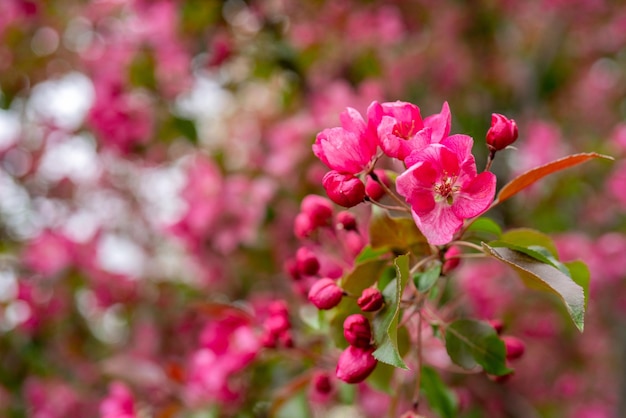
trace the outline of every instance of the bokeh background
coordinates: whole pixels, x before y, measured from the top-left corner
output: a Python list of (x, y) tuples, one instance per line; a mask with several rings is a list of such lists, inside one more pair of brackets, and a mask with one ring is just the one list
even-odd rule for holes
[[(607, 0), (415, 0), (411, 1), (233, 0), (1, 0), (0, 17), (0, 415), (10, 417), (168, 417), (269, 416), (381, 416), (390, 397), (367, 386), (340, 387), (332, 402), (316, 403), (307, 387), (315, 362), (297, 353), (319, 337), (305, 325), (306, 298), (284, 267), (298, 250), (292, 224), (303, 196), (319, 192), (324, 168), (312, 155), (311, 144), (319, 130), (338, 125), (338, 114), (349, 105), (363, 112), (372, 100), (414, 102), (426, 116), (438, 112), (447, 100), (452, 112), (453, 132), (473, 135), (478, 166), (485, 163), (484, 137), (493, 111), (516, 119), (521, 134), (515, 148), (500, 153), (494, 165), (499, 187), (516, 174), (570, 153), (595, 151), (615, 156), (615, 162), (593, 162), (556, 175), (489, 213), (502, 227), (534, 227), (555, 237), (563, 260), (583, 259), (589, 266), (592, 278), (585, 334), (578, 334), (552, 299), (523, 290), (508, 271), (488, 263), (468, 263), (459, 271), (458, 286), (476, 317), (504, 319), (508, 331), (524, 339), (528, 350), (508, 382), (493, 382), (483, 376), (447, 376), (446, 381), (455, 391), (463, 417), (618, 417), (626, 415), (626, 290), (626, 47), (626, 3)], [(286, 310), (290, 331), (270, 349), (260, 349), (267, 320)], [(225, 308), (234, 302), (242, 311)]]

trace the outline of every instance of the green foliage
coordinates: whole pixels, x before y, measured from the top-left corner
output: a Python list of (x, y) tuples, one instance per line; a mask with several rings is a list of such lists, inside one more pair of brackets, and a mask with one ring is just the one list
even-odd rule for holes
[(585, 298), (585, 293), (582, 287), (571, 278), (552, 265), (544, 262), (527, 254), (530, 250), (523, 252), (513, 249), (505, 247), (491, 247), (483, 242), (483, 247), (488, 254), (510, 266), (517, 271), (526, 286), (533, 289), (545, 291), (555, 295), (561, 299), (565, 305), (570, 316), (579, 330), (583, 332), (584, 326)]
[(498, 239), (502, 235), (502, 231), (500, 227), (496, 222), (489, 218), (485, 217), (479, 217), (472, 222), (468, 227), (464, 236), (471, 238), (471, 237), (475, 237), (484, 240), (491, 240)]
[(488, 373), (495, 375), (504, 375), (512, 372), (506, 365), (506, 351), (504, 343), (498, 336), (494, 328), (490, 325), (484, 322), (467, 319), (462, 319), (454, 322), (447, 327), (445, 331), (445, 341), (446, 349), (453, 362), (466, 369), (472, 369), (479, 365)]
[(426, 399), (431, 409), (443, 418), (453, 418), (457, 417), (458, 411), (458, 401), (453, 391), (449, 389), (440, 377), (436, 370), (427, 366), (423, 366), (421, 370), (421, 379), (420, 388)]
[(408, 369), (399, 352), (398, 345), (398, 321), (400, 314), (400, 306), (401, 296), (409, 276), (408, 268), (409, 264), (409, 258), (407, 254), (396, 258), (394, 262), (396, 269), (396, 278), (386, 286), (383, 292), (386, 304), (384, 308), (379, 311), (372, 322), (375, 342), (378, 348), (374, 351), (373, 356), (380, 361), (399, 368)]
[(442, 266), (442, 262), (436, 261), (438, 262), (433, 263), (431, 267), (425, 271), (417, 274), (413, 276), (413, 280), (416, 287), (420, 292), (424, 293), (430, 290), (437, 281), (441, 274)]
[(380, 249), (384, 248), (394, 252), (396, 254), (405, 254), (410, 250), (416, 254), (425, 254), (428, 250), (428, 245), (425, 239), (411, 218), (396, 218), (389, 216), (387, 211), (374, 206), (372, 209), (372, 216), (369, 231), (371, 248), (376, 249)]

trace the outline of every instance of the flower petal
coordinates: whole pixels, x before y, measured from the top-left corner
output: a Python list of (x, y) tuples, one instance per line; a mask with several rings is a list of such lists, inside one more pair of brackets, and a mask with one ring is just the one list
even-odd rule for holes
[(431, 141), (435, 143), (439, 143), (449, 135), (451, 124), (451, 115), (449, 107), (447, 102), (444, 102), (442, 109), (440, 113), (432, 115), (424, 119), (424, 126), (432, 129), (432, 137)]
[(494, 174), (490, 172), (481, 173), (468, 183), (463, 186), (460, 192), (455, 197), (452, 209), (455, 215), (464, 219), (471, 218), (477, 216), (489, 208), (495, 196), (496, 182), (496, 178)]
[(462, 227), (463, 219), (457, 217), (449, 205), (445, 202), (441, 202), (436, 204), (433, 210), (423, 216), (419, 216), (416, 212), (413, 212), (413, 217), (418, 227), (431, 245), (444, 245), (452, 241), (455, 233)]

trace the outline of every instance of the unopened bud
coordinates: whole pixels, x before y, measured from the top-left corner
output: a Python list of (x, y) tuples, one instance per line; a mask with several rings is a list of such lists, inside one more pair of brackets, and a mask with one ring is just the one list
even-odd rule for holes
[(308, 294), (308, 299), (319, 309), (327, 310), (336, 306), (341, 300), (343, 296), (343, 291), (336, 283), (333, 279), (326, 278), (315, 281)]
[(350, 346), (343, 351), (339, 358), (336, 370), (336, 376), (341, 380), (348, 383), (358, 383), (366, 379), (372, 372), (377, 365), (377, 361), (373, 356), (374, 347), (367, 348), (363, 348), (352, 346)]
[(322, 394), (328, 394), (332, 391), (333, 387), (332, 381), (330, 376), (325, 372), (316, 372), (312, 379), (312, 385), (315, 392)]
[(308, 216), (314, 228), (328, 225), (332, 217), (333, 209), (331, 202), (327, 199), (321, 196), (315, 195), (308, 195), (301, 201), (301, 212)]
[(370, 346), (371, 336), (371, 328), (368, 319), (364, 316), (360, 314), (353, 314), (346, 318), (343, 325), (344, 330), (343, 332), (347, 342), (352, 346), (366, 348)]
[(444, 262), (442, 268), (442, 274), (446, 274), (452, 271), (458, 267), (461, 261), (460, 257), (461, 251), (458, 246), (451, 246), (446, 252), (444, 256)]
[(384, 299), (381, 293), (378, 289), (374, 288), (365, 288), (360, 296), (356, 302), (363, 312), (371, 312), (379, 310), (384, 304)]
[(300, 247), (296, 254), (296, 259), (298, 271), (302, 274), (306, 276), (312, 276), (318, 273), (320, 268), (320, 264), (318, 259), (314, 252), (309, 249), (305, 247)]
[(504, 323), (499, 319), (493, 319), (486, 321), (493, 327), (497, 334), (501, 334), (504, 328)]
[(294, 234), (297, 238), (302, 239), (306, 238), (311, 235), (316, 228), (311, 218), (308, 214), (304, 213), (299, 213), (296, 217), (294, 221)]
[(514, 120), (508, 118), (503, 115), (494, 113), (492, 116), (491, 126), (486, 135), (486, 141), (489, 148), (493, 152), (501, 150), (512, 144), (518, 137), (518, 129)]
[[(374, 170), (373, 176), (371, 175), (367, 177), (366, 182), (366, 194), (373, 200), (378, 201), (384, 196), (385, 192), (384, 188), (379, 183), (380, 180), (388, 187), (390, 183), (385, 171), (380, 169), (376, 169), (378, 170)], [(373, 178), (376, 177), (379, 181), (378, 181)]]
[(512, 336), (505, 336), (501, 338), (504, 342), (506, 350), (506, 358), (509, 360), (514, 360), (520, 358), (524, 354), (525, 350), (525, 345), (522, 340)]
[(352, 207), (362, 203), (365, 197), (365, 186), (361, 180), (351, 174), (340, 173), (334, 170), (328, 172), (323, 178), (322, 183), (330, 199), (337, 204), (346, 207)]
[(336, 220), (337, 226), (342, 229), (350, 231), (352, 230), (356, 230), (357, 226), (356, 217), (350, 212), (346, 211), (342, 211), (337, 213)]

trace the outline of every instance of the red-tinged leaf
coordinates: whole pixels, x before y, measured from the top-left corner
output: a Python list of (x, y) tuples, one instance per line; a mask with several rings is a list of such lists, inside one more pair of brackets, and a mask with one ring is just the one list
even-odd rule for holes
[(580, 164), (591, 159), (600, 158), (614, 160), (609, 156), (596, 153), (581, 153), (567, 156), (530, 170), (522, 174), (511, 181), (502, 188), (492, 206), (494, 206), (508, 199), (544, 177), (555, 172)]

